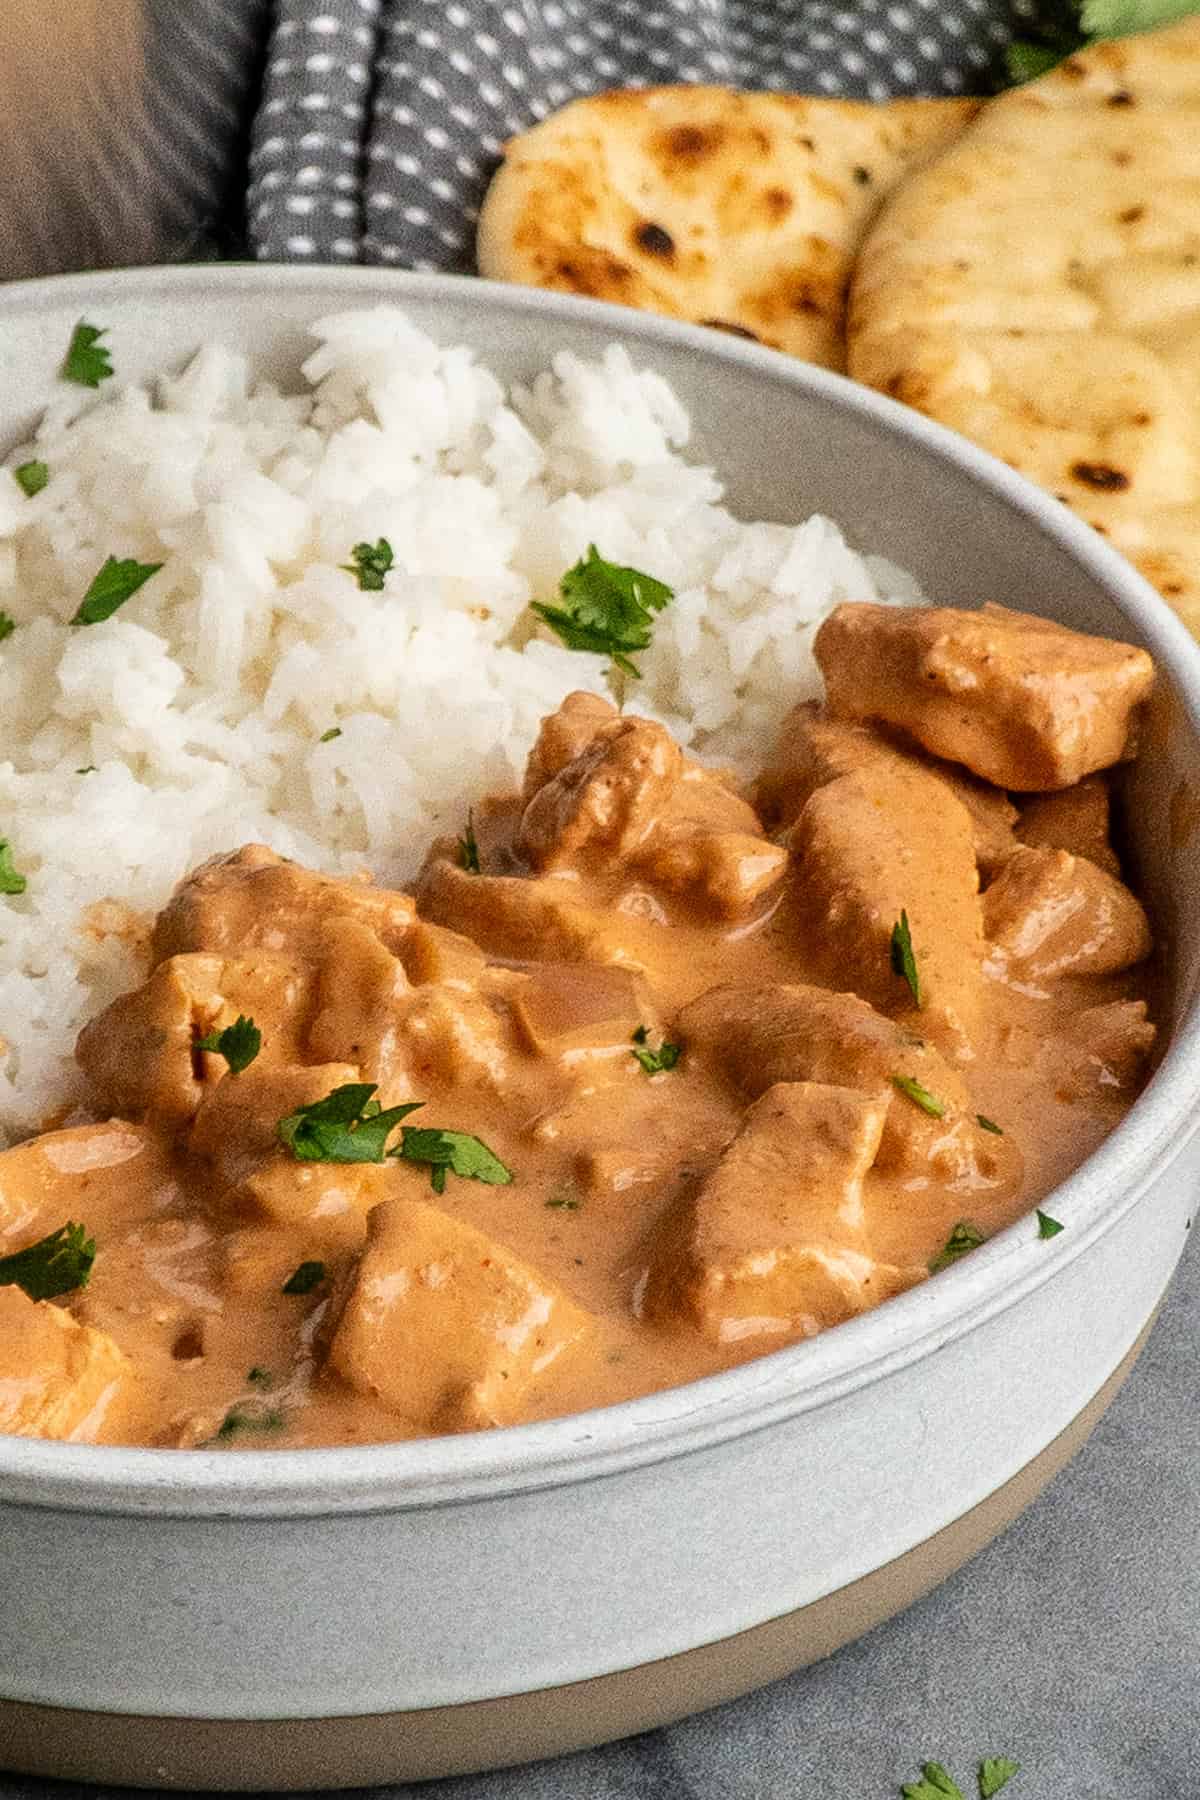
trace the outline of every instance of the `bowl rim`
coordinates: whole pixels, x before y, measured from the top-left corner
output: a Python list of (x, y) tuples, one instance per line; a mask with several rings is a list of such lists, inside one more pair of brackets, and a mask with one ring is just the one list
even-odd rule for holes
[[(682, 1386), (562, 1418), (457, 1436), (361, 1446), (237, 1452), (84, 1445), (0, 1436), (0, 1482), (6, 1502), (123, 1515), (258, 1517), (403, 1511), (570, 1484), (714, 1447), (869, 1386), (1020, 1303), (1112, 1229), (1200, 1129), (1200, 1000), (1198, 996), (1177, 1024), (1173, 1043), (1142, 1095), (1102, 1145), (1042, 1202), (1072, 1227), (1046, 1244), (1027, 1214), (940, 1276), (837, 1328)], [(251, 264), (189, 264), (22, 280), (0, 288), (0, 318), (112, 300), (144, 305), (193, 295), (198, 308), (236, 295), (268, 302), (272, 292), (313, 293), (314, 318), (334, 305), (453, 301), (490, 318), (539, 316), (549, 326), (589, 321), (644, 358), (667, 346), (741, 369), (854, 414), (885, 436), (899, 438), (972, 478), (1068, 554), (1120, 609), (1176, 688), (1188, 729), (1200, 740), (1200, 647), (1147, 581), (1065, 506), (970, 441), (882, 394), (775, 350), (703, 327), (589, 300), (468, 277), (357, 267)]]

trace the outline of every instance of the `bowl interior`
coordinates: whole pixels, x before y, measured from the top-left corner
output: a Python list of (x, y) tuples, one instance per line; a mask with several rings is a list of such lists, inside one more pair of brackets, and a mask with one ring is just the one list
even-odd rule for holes
[[(912, 569), (930, 596), (946, 604), (992, 601), (1053, 616), (1070, 625), (1146, 644), (1160, 673), (1141, 758), (1127, 785), (1127, 827), (1140, 881), (1166, 946), (1163, 1020), (1171, 1025), (1172, 1047), (1145, 1096), (1088, 1167), (1075, 1198), (1098, 1223), (1151, 1150), (1184, 1127), (1199, 1055), (1195, 1000), (1200, 976), (1200, 917), (1190, 899), (1200, 885), (1200, 651), (1148, 585), (1064, 508), (964, 441), (881, 397), (793, 360), (713, 333), (608, 307), (474, 281), (357, 270), (199, 267), (19, 284), (0, 290), (0, 453), (22, 440), (43, 410), (71, 331), (81, 317), (104, 327), (119, 376), (137, 381), (180, 366), (203, 342), (217, 340), (250, 353), (265, 374), (293, 389), (311, 343), (306, 328), (324, 314), (355, 306), (402, 303), (415, 323), (444, 343), (469, 343), (504, 382), (529, 382), (561, 349), (596, 357), (615, 339), (669, 380), (694, 416), (689, 457), (717, 468), (731, 509), (743, 517), (795, 522), (818, 510), (838, 519), (853, 544)], [(757, 1404), (814, 1402), (824, 1383), (857, 1379), (884, 1355), (913, 1354), (933, 1330), (961, 1329), (1004, 1279), (1012, 1283), (1014, 1246), (1002, 1235), (947, 1276), (821, 1338), (700, 1383), (692, 1400), (681, 1390), (571, 1420), (373, 1452), (250, 1453), (237, 1457), (239, 1483), (284, 1488), (297, 1457), (347, 1471), (503, 1473), (570, 1458), (579, 1443), (643, 1444), (670, 1418), (727, 1416), (747, 1429)], [(26, 1467), (139, 1473), (157, 1487), (180, 1487), (175, 1454), (5, 1444), (0, 1460), (19, 1454)], [(228, 1484), (229, 1460), (194, 1453), (189, 1468), (219, 1463), (210, 1484)]]

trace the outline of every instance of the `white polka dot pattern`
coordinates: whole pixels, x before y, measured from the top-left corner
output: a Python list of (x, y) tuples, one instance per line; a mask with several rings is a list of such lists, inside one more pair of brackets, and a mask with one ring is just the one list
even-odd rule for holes
[(573, 98), (616, 85), (723, 82), (746, 87), (878, 99), (894, 95), (987, 92), (1000, 73), (1011, 13), (1032, 11), (1030, 0), (853, 0), (507, 0), (279, 0), (252, 156), (247, 230), (256, 256), (277, 260), (363, 261), (421, 269), (469, 270), (478, 205), (505, 141)]

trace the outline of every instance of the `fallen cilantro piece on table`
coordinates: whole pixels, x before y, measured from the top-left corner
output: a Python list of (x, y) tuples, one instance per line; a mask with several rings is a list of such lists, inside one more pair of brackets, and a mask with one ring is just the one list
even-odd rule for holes
[(320, 1260), (306, 1260), (301, 1263), (282, 1286), (281, 1292), (288, 1295), (306, 1295), (326, 1279), (326, 1265)]
[(108, 328), (97, 328), (82, 320), (75, 325), (60, 371), (63, 379), (92, 388), (97, 388), (102, 381), (112, 376), (113, 370), (109, 350), (98, 343)]
[(13, 862), (11, 846), (8, 840), (0, 839), (0, 895), (19, 895), (25, 892), (27, 887), (27, 878), (16, 869)]
[(0, 610), (0, 641), (4, 640), (16, 630), (16, 622), (7, 612)]
[(14, 478), (26, 496), (32, 498), (44, 489), (49, 479), (49, 467), (44, 461), (32, 460), (16, 467), (13, 471)]
[(985, 1759), (979, 1764), (978, 1777), (978, 1785), (980, 1800), (992, 1800), (1019, 1770), (1020, 1765), (1011, 1759), (1003, 1757)]
[(240, 1074), (256, 1059), (262, 1047), (262, 1034), (252, 1019), (240, 1014), (235, 1023), (218, 1032), (214, 1031), (196, 1041), (196, 1048), (224, 1056), (232, 1074)]
[(402, 1143), (389, 1154), (404, 1161), (429, 1165), (432, 1187), (436, 1193), (444, 1192), (446, 1172), (492, 1185), (508, 1185), (513, 1179), (512, 1171), (476, 1136), (452, 1130), (404, 1126), (402, 1130)]
[(351, 1083), (338, 1087), (321, 1100), (300, 1108), (277, 1123), (277, 1136), (299, 1161), (350, 1163), (383, 1163), (387, 1138), (398, 1122), (424, 1103), (412, 1102), (382, 1110), (374, 1096), (377, 1083)]
[(356, 578), (361, 591), (382, 591), (385, 584), (385, 577), (394, 564), (394, 554), (389, 541), (381, 537), (373, 546), (367, 542), (361, 542), (352, 547), (351, 562), (341, 567)]
[(907, 983), (915, 1006), (921, 1008), (922, 998), (919, 977), (912, 945), (910, 929), (906, 911), (902, 909), (899, 920), (893, 928), (890, 945), (891, 966), (894, 973)]
[(662, 610), (675, 596), (671, 587), (639, 570), (609, 562), (590, 543), (587, 554), (560, 578), (561, 608), (534, 601), (530, 609), (555, 632), (567, 648), (611, 656), (616, 666), (635, 678), (641, 678), (628, 653), (646, 649), (650, 646), (654, 614)]
[(132, 558), (120, 559), (110, 555), (91, 583), (70, 624), (78, 626), (87, 626), (107, 620), (162, 567), (161, 563), (143, 564)]
[(0, 1259), (0, 1285), (17, 1285), (33, 1300), (46, 1300), (87, 1286), (96, 1250), (95, 1241), (87, 1237), (86, 1226), (69, 1222), (44, 1238), (20, 1251)]
[(928, 1762), (922, 1765), (922, 1779), (918, 1782), (906, 1783), (901, 1788), (902, 1800), (966, 1800), (961, 1789), (940, 1763)]
[(338, 738), (342, 735), (342, 728), (334, 726), (328, 729), (321, 734), (318, 740), (322, 744), (330, 742)]
[(902, 1075), (892, 1075), (892, 1085), (931, 1117), (940, 1118), (944, 1117), (946, 1110), (945, 1103), (932, 1094), (914, 1077)]
[(928, 1264), (930, 1273), (935, 1273), (949, 1266), (986, 1241), (984, 1234), (970, 1220), (960, 1220), (953, 1228), (941, 1252)]
[(1056, 1236), (1065, 1229), (1062, 1223), (1041, 1210), (1037, 1208), (1038, 1234), (1040, 1239), (1050, 1239)]

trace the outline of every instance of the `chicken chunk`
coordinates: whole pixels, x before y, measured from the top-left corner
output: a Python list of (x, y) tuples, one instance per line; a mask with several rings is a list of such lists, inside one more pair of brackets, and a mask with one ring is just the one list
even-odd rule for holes
[(908, 920), (920, 989), (920, 1026), (955, 1057), (969, 1057), (982, 1003), (983, 932), (971, 822), (964, 807), (941, 781), (914, 765), (889, 768), (875, 764), (847, 774), (818, 789), (808, 801), (791, 833), (804, 903), (804, 928), (830, 980), (847, 984), (882, 1011), (913, 1012), (914, 994), (892, 965), (890, 940), (903, 911)]
[(1123, 884), (1086, 859), (1062, 850), (1022, 848), (1005, 866), (983, 896), (984, 927), (989, 942), (1002, 953), (1005, 970), (1016, 978), (1036, 982), (1066, 976), (1111, 974), (1134, 965), (1147, 957), (1152, 946), (1149, 922), (1139, 902)]
[[(153, 1129), (117, 1119), (48, 1132), (0, 1153), (0, 1256), (9, 1254), (21, 1243), (38, 1239), (70, 1219), (85, 1217), (92, 1232), (111, 1221), (137, 1216), (148, 1192), (163, 1191), (173, 1178), (171, 1149)], [(116, 1170), (123, 1172), (119, 1181), (110, 1178)]]
[(525, 1416), (531, 1388), (558, 1358), (586, 1337), (592, 1321), (563, 1291), (490, 1237), (425, 1202), (398, 1197), (384, 1202), (370, 1216), (367, 1246), (357, 1266), (330, 1348), (330, 1364), (353, 1388), (377, 1398), (416, 1427), (433, 1432), (515, 1423)]
[(574, 864), (582, 857), (627, 863), (648, 840), (679, 781), (683, 764), (683, 753), (663, 727), (650, 720), (620, 716), (603, 725), (587, 745), (531, 796), (524, 810), (517, 835), (517, 849), (541, 872)]
[(448, 841), (442, 841), (426, 863), (416, 887), (422, 915), (471, 937), (493, 955), (517, 958), (559, 959), (639, 966), (644, 959), (647, 925), (635, 914), (587, 906), (575, 898), (575, 885), (567, 879), (552, 877), (537, 879), (469, 873), (461, 868)]
[[(556, 714), (545, 724), (526, 776), (527, 801), (516, 834), (516, 850), (538, 871), (595, 867), (638, 874), (651, 884), (694, 895), (724, 916), (736, 917), (750, 910), (785, 871), (787, 855), (764, 837), (758, 816), (721, 773), (689, 760), (659, 724), (639, 716), (599, 715), (596, 708), (568, 704), (561, 729), (555, 729)], [(560, 749), (579, 743), (589, 723), (594, 733), (538, 787), (531, 774), (551, 765)]]
[(1121, 875), (1119, 860), (1112, 847), (1110, 835), (1110, 796), (1108, 784), (1101, 775), (1093, 775), (1063, 791), (1033, 798), (1022, 807), (1016, 835), (1022, 843), (1031, 848), (1061, 849), (1087, 859), (1113, 877)]
[(183, 952), (202, 951), (228, 955), (254, 948), (308, 954), (320, 942), (327, 924), (334, 919), (355, 918), (368, 925), (388, 948), (398, 952), (416, 913), (413, 901), (405, 894), (375, 887), (368, 879), (341, 879), (323, 875), (281, 858), (265, 846), (250, 844), (233, 853), (212, 858), (183, 880), (156, 922), (151, 945), (155, 962)]
[(356, 917), (341, 917), (330, 921), (321, 933), (316, 961), (314, 1016), (304, 1044), (305, 1054), (298, 1061), (350, 1063), (370, 1071), (371, 1077), (388, 1093), (394, 1079), (404, 1073), (397, 1038), (397, 1022), (412, 993), (402, 962), (384, 944), (370, 924)]
[[(688, 1055), (703, 1058), (746, 1096), (755, 1098), (777, 1083), (811, 1082), (844, 1086), (875, 1094), (886, 1088), (890, 1098), (879, 1150), (879, 1165), (911, 1179), (931, 1179), (962, 1190), (1016, 1188), (1022, 1176), (1021, 1159), (1011, 1140), (981, 1130), (965, 1081), (933, 1046), (913, 1036), (857, 996), (809, 986), (734, 984), (709, 990), (683, 1009), (676, 1028)], [(913, 1083), (942, 1110), (932, 1114), (895, 1082)]]
[(998, 868), (1017, 845), (1013, 827), (1018, 815), (1007, 795), (956, 766), (889, 740), (877, 729), (830, 715), (815, 703), (805, 702), (792, 709), (784, 722), (772, 754), (759, 779), (755, 799), (766, 821), (779, 829), (793, 824), (813, 792), (843, 775), (873, 767), (883, 773), (907, 770), (916, 764), (944, 782), (970, 815), (977, 863), (985, 872)]
[(268, 952), (230, 958), (196, 953), (171, 956), (159, 964), (142, 987), (118, 998), (81, 1031), (75, 1055), (103, 1105), (171, 1127), (186, 1123), (229, 1065), (219, 1054), (197, 1050), (197, 1039), (222, 1030), (242, 1014), (253, 1019), (263, 1035), (260, 1054), (268, 1061), (295, 1057), (307, 1022), (311, 983), (309, 967), (295, 958)]
[(14, 1286), (0, 1287), (0, 1432), (35, 1438), (95, 1442), (101, 1434), (106, 1418), (134, 1382), (132, 1367), (112, 1339), (104, 1333), (76, 1322), (67, 1311), (48, 1302), (35, 1302)]
[(611, 701), (587, 691), (574, 691), (568, 694), (557, 711), (545, 717), (527, 762), (522, 793), (523, 800), (528, 803), (536, 793), (588, 747), (601, 729), (619, 719), (618, 709)]
[(1069, 1080), (1077, 1098), (1090, 1093), (1115, 1097), (1136, 1089), (1155, 1041), (1156, 1029), (1147, 1017), (1146, 1003), (1140, 1000), (1112, 1002), (1083, 1010), (1067, 1018), (1058, 1036), (1070, 1046), (1077, 1060)]
[(319, 1221), (323, 1232), (355, 1242), (361, 1237), (361, 1216), (380, 1195), (379, 1172), (373, 1165), (298, 1160), (279, 1142), (278, 1122), (301, 1108), (323, 1099), (338, 1087), (361, 1081), (360, 1070), (353, 1065), (333, 1063), (306, 1067), (251, 1067), (241, 1074), (226, 1076), (202, 1103), (192, 1127), (188, 1148), (209, 1162), (218, 1181), (251, 1211), (288, 1226)]
[(863, 1180), (878, 1151), (891, 1097), (886, 1089), (870, 1094), (837, 1086), (804, 1082), (774, 1084), (756, 1101), (714, 1171), (666, 1224), (647, 1288), (647, 1310), (652, 1314), (679, 1312), (713, 1342), (811, 1336), (875, 1304), (920, 1275), (878, 1263), (871, 1253), (864, 1217)]
[(1048, 620), (988, 604), (979, 613), (949, 608), (909, 608), (844, 603), (823, 622), (814, 644), (831, 712), (855, 719), (876, 719), (909, 732), (927, 751), (963, 765), (997, 786), (1025, 793), (1060, 789), (1133, 754), (1137, 706), (1153, 685), (1153, 666), (1147, 653), (1133, 646), (1077, 633)]

